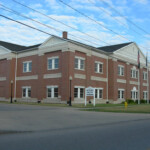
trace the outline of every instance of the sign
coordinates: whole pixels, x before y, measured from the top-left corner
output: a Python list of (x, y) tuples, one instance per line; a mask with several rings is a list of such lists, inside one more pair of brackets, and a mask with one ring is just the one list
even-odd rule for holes
[(86, 95), (87, 96), (94, 96), (95, 92), (95, 89), (91, 87), (87, 87), (89, 88), (86, 88), (86, 93), (85, 91)]
[(85, 89), (85, 107), (86, 105), (86, 100), (87, 102), (86, 97), (89, 96), (93, 96), (94, 100), (93, 106), (94, 105), (95, 107), (95, 88), (89, 87)]

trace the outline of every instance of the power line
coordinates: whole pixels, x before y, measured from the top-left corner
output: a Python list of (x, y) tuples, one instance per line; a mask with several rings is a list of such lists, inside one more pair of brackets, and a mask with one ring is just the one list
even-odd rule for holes
[(146, 34), (150, 34), (150, 33), (145, 30), (137, 25), (129, 19), (123, 15), (113, 7), (109, 4), (103, 0), (99, 0), (101, 1), (113, 10), (115, 11), (113, 12), (115, 12), (120, 15), (120, 16), (124, 18), (129, 22), (140, 30), (146, 33)]
[(59, 0), (60, 2), (72, 9), (80, 14), (85, 17), (91, 20), (99, 25), (104, 28), (119, 36), (125, 39), (130, 42), (132, 42), (130, 40), (123, 36), (119, 34), (111, 29), (110, 29), (97, 21), (94, 19), (90, 17), (85, 14), (74, 8), (68, 4), (61, 0)]
[[(52, 36), (56, 36), (54, 35), (53, 35), (47, 32), (43, 31), (39, 29), (26, 24), (19, 21), (13, 19), (0, 14), (0, 16), (4, 18), (12, 21), (25, 26), (33, 29), (46, 34)], [(66, 41), (71, 41), (68, 39), (63, 39)], [(115, 58), (117, 57), (110, 56), (108, 57)], [(88, 45), (87, 44), (87, 46), (88, 46)], [(105, 52), (104, 51), (104, 53), (105, 53)]]
[(12, 21), (23, 25), (38, 31), (44, 33), (48, 35), (53, 36), (53, 35), (47, 32), (43, 31), (39, 29), (26, 24), (19, 21), (13, 19), (0, 14), (0, 16), (4, 18)]
[[(46, 17), (48, 17), (48, 18), (60, 23), (68, 27), (78, 31), (81, 33), (94, 38), (107, 44), (107, 45), (111, 45), (110, 44), (106, 42), (96, 38), (90, 35), (79, 30), (64, 23), (49, 16), (45, 15), (45, 14), (38, 11), (34, 9), (19, 2), (15, 0), (11, 0), (15, 2), (15, 3), (19, 3), (18, 4), (23, 6), (36, 12)], [(141, 47), (145, 49), (149, 49), (141, 46), (140, 46)], [(70, 35), (74, 37), (76, 36), (72, 35)], [(116, 34), (120, 36), (122, 35)], [(124, 37), (126, 39), (129, 41), (128, 39)], [(90, 43), (92, 43), (91, 40)], [(88, 40), (86, 40), (84, 39), (86, 41)], [(79, 40), (79, 37), (78, 38)], [(81, 39), (81, 38), (80, 37), (80, 39)], [(90, 41), (88, 41), (88, 42), (89, 42)], [(95, 43), (94, 42), (94, 44), (95, 44)], [(83, 40), (83, 39), (82, 39), (82, 40)]]
[(144, 38), (149, 40), (150, 39), (142, 35), (138, 32), (132, 28), (133, 29), (129, 29), (125, 26), (127, 25), (125, 24), (118, 19), (112, 16), (109, 12), (104, 9), (100, 7), (95, 5), (95, 3), (90, 0), (88, 0), (88, 1), (100, 10), (102, 11), (111, 17), (117, 22), (123, 25), (126, 29), (131, 30), (137, 34), (143, 37), (144, 37)]
[(18, 4), (29, 9), (42, 15), (46, 17), (59, 23), (64, 25), (65, 26), (77, 31), (85, 35), (95, 39), (104, 43), (108, 45), (110, 45), (110, 44), (102, 40), (100, 40), (100, 39), (93, 36), (89, 34), (82, 31), (80, 31), (80, 30), (75, 28), (60, 21), (56, 19), (54, 19), (54, 18), (47, 15), (34, 9), (30, 7), (15, 0), (11, 0)]
[[(30, 18), (26, 16), (22, 15), (15, 11), (13, 13), (13, 10), (9, 9), (11, 10), (7, 10), (3, 8), (0, 8), (1, 9), (2, 9), (6, 11), (8, 11), (15, 14), (23, 17), (33, 21), (47, 27), (57, 31), (57, 32), (61, 32), (62, 34), (63, 31), (55, 28), (48, 25), (46, 25), (36, 20)], [(78, 37), (74, 35), (69, 33), (70, 36), (71, 34), (71, 36), (76, 38), (79, 39), (86, 41), (92, 44), (95, 44), (99, 46), (100, 45), (94, 42), (92, 42), (86, 39), (84, 39), (80, 37)], [(25, 25), (25, 24), (20, 22), (20, 24)], [(40, 30), (41, 31), (43, 30), (38, 29), (38, 32)], [(3, 6), (1, 3), (0, 5), (3, 7)], [(5, 8), (10, 9), (8, 7)], [(18, 22), (19, 24), (19, 21), (15, 21)], [(51, 33), (50, 35), (52, 35)], [(7, 18), (8, 18), (8, 17), (7, 16)], [(13, 22), (13, 19), (12, 20)], [(28, 25), (28, 27), (29, 27), (29, 26)], [(32, 29), (33, 29), (33, 28), (32, 27)], [(35, 28), (34, 27), (34, 29), (35, 29)]]
[[(59, 0), (59, 1), (68, 7), (77, 12), (83, 16), (87, 18), (90, 20), (98, 24), (97, 24), (110, 31), (113, 33), (129, 41), (129, 42), (132, 42), (132, 41), (122, 35), (120, 35), (119, 33), (116, 32), (111, 29), (110, 29), (108, 27), (106, 27), (102, 24), (95, 20), (96, 20), (79, 11), (80, 11), (72, 7), (73, 7), (61, 0)], [(147, 48), (144, 47), (143, 46), (140, 46), (140, 47), (143, 47), (144, 49), (147, 49)], [(149, 48), (148, 49), (149, 49)]]

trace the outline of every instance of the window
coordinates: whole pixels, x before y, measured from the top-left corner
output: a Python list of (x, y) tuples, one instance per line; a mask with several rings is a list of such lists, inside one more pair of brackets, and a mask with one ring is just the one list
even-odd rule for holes
[(48, 58), (48, 70), (58, 69), (59, 67), (59, 58), (57, 57), (51, 57), (53, 58)]
[(30, 61), (26, 61), (28, 62), (23, 62), (23, 72), (31, 72), (32, 70), (32, 62)]
[(28, 98), (31, 97), (31, 87), (23, 87), (22, 90), (22, 97)]
[(147, 72), (143, 72), (143, 80), (147, 80)]
[(95, 62), (95, 72), (98, 73), (103, 73), (103, 63), (99, 62)]
[(138, 70), (134, 69), (131, 69), (131, 78), (138, 78)]
[(124, 89), (118, 89), (118, 99), (124, 99)]
[(138, 99), (138, 92), (136, 91), (131, 91), (131, 99), (136, 100)]
[(75, 87), (74, 90), (74, 98), (84, 98), (84, 88), (82, 87)]
[(103, 98), (103, 89), (100, 89), (96, 88), (95, 91), (95, 98), (99, 99)]
[(80, 58), (76, 57), (75, 60), (75, 69), (84, 70), (85, 63), (85, 59), (84, 58)]
[(143, 99), (146, 100), (147, 100), (147, 91), (143, 91)]
[(50, 98), (57, 98), (58, 96), (58, 86), (48, 86), (47, 89), (47, 97)]
[(124, 76), (124, 66), (118, 65), (118, 75), (120, 76)]

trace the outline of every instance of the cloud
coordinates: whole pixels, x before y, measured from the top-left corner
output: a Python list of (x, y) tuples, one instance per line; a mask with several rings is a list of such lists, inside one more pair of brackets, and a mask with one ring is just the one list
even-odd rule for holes
[(144, 4), (148, 4), (148, 0), (133, 0), (137, 3)]

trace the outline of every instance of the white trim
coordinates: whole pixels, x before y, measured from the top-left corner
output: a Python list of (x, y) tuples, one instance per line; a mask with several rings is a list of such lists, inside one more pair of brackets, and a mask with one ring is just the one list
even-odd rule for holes
[(74, 74), (74, 78), (82, 79), (86, 79), (86, 75), (80, 74)]
[(61, 73), (57, 73), (55, 74), (44, 74), (43, 77), (44, 79), (55, 78), (61, 78), (62, 76), (62, 74)]
[(148, 84), (147, 83), (143, 83), (143, 86), (148, 86)]
[(23, 80), (37, 80), (38, 79), (38, 75), (33, 75), (31, 76), (24, 76), (16, 77), (17, 82), (18, 81)]
[(53, 57), (48, 57), (48, 59), (52, 59), (59, 58), (59, 56), (51, 56)]
[(50, 85), (46, 86), (46, 88), (57, 88), (59, 86), (57, 85)]
[(80, 59), (85, 60), (85, 58), (84, 57), (76, 56), (74, 57)]
[(126, 80), (124, 79), (117, 79), (117, 82), (120, 83), (125, 83), (126, 85)]
[(0, 77), (0, 81), (6, 81), (7, 78), (5, 77)]
[(91, 76), (91, 80), (98, 81), (107, 82), (107, 78), (98, 77), (94, 76)]
[(74, 88), (85, 88), (85, 86), (74, 86)]
[(141, 83), (134, 81), (129, 81), (129, 83), (135, 85), (139, 85)]

